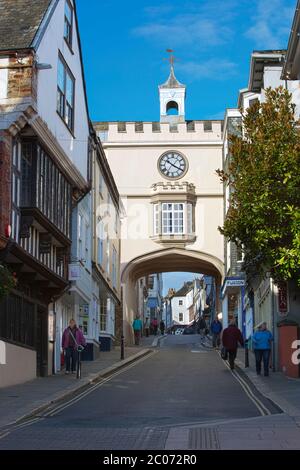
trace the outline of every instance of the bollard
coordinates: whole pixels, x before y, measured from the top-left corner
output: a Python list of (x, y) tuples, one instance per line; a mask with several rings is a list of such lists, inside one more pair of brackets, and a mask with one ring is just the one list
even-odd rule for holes
[(246, 340), (245, 343), (245, 368), (248, 368), (249, 366), (249, 353), (248, 344), (248, 340)]
[(77, 373), (76, 377), (77, 379), (81, 379), (81, 354), (84, 349), (85, 348), (79, 345), (77, 348), (78, 355), (77, 360)]
[(125, 356), (125, 348), (124, 335), (122, 335), (121, 338), (121, 360), (124, 360)]
[(81, 353), (78, 349), (77, 365), (77, 379), (80, 379), (81, 377), (81, 363), (80, 365), (81, 359)]

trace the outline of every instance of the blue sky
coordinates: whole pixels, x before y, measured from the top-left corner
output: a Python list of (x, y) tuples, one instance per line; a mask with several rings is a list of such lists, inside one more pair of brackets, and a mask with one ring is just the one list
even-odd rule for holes
[(166, 49), (173, 48), (179, 60), (175, 67), (177, 78), (187, 85), (186, 119), (215, 119), (223, 117), (225, 108), (236, 106), (238, 90), (247, 86), (250, 54), (252, 50), (286, 48), (297, 0), (161, 0), (77, 0), (77, 5), (84, 58), (90, 112), (92, 120), (139, 120), (150, 121), (159, 119), (158, 85), (166, 80), (168, 73), (168, 63), (162, 59), (167, 56)]
[(184, 282), (190, 281), (196, 279), (194, 278), (199, 278), (200, 275), (198, 274), (182, 272), (174, 272), (172, 273), (163, 273), (163, 293), (164, 297), (168, 292), (169, 287), (170, 288), (175, 288), (173, 289), (178, 290), (183, 286)]

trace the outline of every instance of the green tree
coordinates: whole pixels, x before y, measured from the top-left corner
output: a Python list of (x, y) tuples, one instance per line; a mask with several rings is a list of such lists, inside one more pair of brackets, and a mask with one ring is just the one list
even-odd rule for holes
[(17, 280), (14, 274), (11, 273), (9, 269), (1, 264), (0, 265), (0, 301), (5, 296), (16, 286)]
[(247, 275), (270, 273), (275, 282), (296, 279), (300, 286), (300, 133), (299, 128), (300, 122), (295, 120), (295, 107), (289, 92), (281, 87), (266, 90), (266, 99), (264, 103), (257, 102), (242, 115), (241, 133), (229, 137), (229, 164), (226, 170), (217, 170), (222, 182), (230, 186), (230, 207), (223, 227), (219, 229), (223, 235), (243, 248), (245, 254), (244, 265)]

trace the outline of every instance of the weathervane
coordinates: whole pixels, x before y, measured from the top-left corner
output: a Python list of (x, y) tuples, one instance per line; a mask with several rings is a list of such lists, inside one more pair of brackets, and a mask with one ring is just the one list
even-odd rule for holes
[(164, 58), (164, 60), (167, 60), (170, 64), (172, 69), (174, 67), (174, 63), (178, 60), (177, 59), (173, 54), (174, 50), (170, 49), (165, 50), (171, 55), (167, 58)]

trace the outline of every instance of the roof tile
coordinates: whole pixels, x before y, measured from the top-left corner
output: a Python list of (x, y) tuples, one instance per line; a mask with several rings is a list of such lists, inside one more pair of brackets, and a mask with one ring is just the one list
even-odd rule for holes
[(4, 50), (25, 49), (30, 47), (46, 12), (52, 0), (0, 0), (0, 50)]

